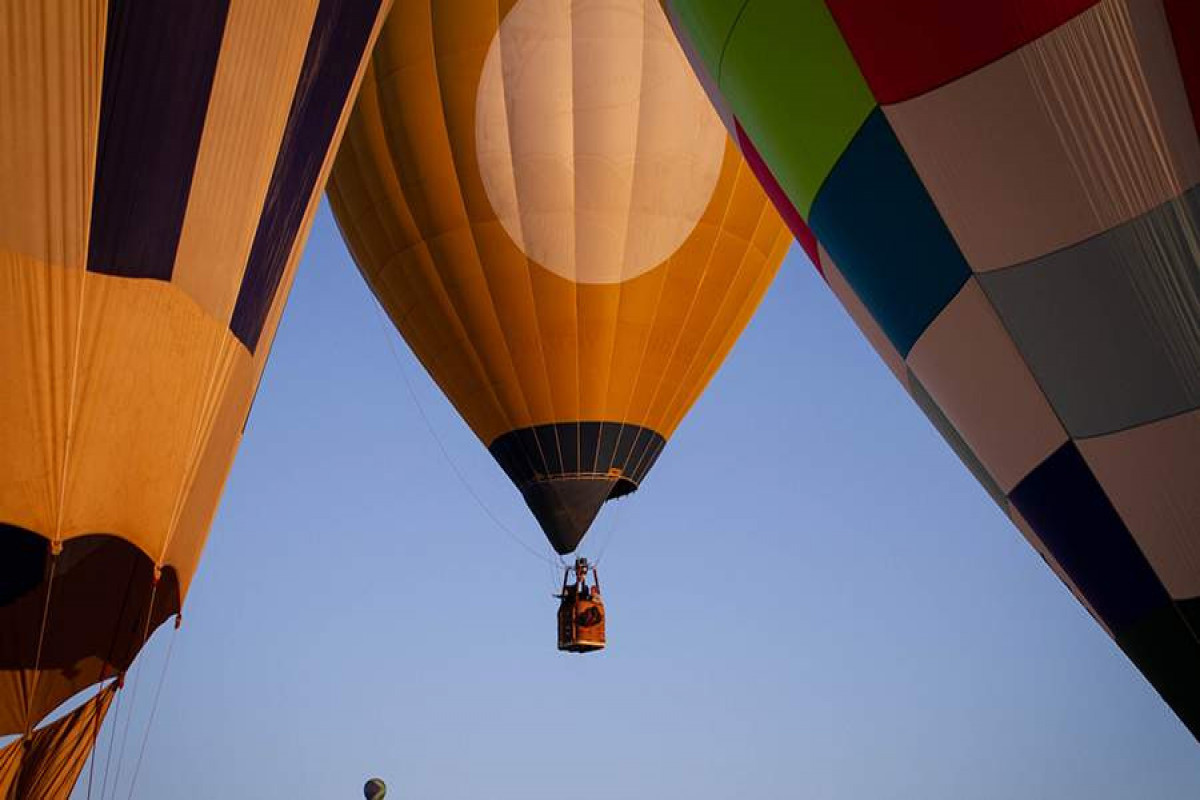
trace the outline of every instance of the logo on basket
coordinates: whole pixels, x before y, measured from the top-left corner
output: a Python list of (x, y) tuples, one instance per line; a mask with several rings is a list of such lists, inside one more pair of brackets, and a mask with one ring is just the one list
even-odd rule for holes
[(576, 619), (577, 626), (581, 628), (588, 628), (596, 626), (603, 622), (603, 613), (598, 606), (591, 606), (579, 614)]

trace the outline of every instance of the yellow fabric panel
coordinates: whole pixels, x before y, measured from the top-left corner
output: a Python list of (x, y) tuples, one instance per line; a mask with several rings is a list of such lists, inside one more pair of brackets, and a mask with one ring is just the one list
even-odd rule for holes
[[(481, 73), (504, 11), (484, 0), (437, 0), (398, 5), (384, 28), (330, 181), (331, 204), (361, 272), (422, 363), (485, 445), (509, 430), (555, 422), (606, 420), (648, 426), (668, 436), (714, 372), (770, 284), (790, 237), (733, 144), (722, 136), (717, 140), (719, 172), (692, 228), (669, 257), (648, 269), (620, 268), (621, 280), (604, 279), (605, 268), (577, 255), (570, 268), (548, 268), (528, 255), (530, 234), (522, 234), (524, 252), (493, 205), (481, 173), (477, 118)], [(657, 132), (671, 124), (670, 114), (647, 111), (634, 117), (640, 147), (669, 149), (672, 138)], [(653, 183), (656, 170), (634, 171), (629, 192), (670, 203), (683, 186)], [(514, 174), (512, 191), (534, 206), (560, 194), (550, 177), (544, 186), (525, 174)], [(573, 80), (547, 79), (532, 82), (560, 90), (604, 83), (576, 73)], [(634, 231), (654, 210), (630, 205), (625, 222)], [(561, 128), (540, 139), (547, 148), (562, 146)], [(575, 231), (576, 245), (598, 234), (582, 225)], [(636, 0), (609, 0), (600, 7), (639, 6)], [(596, 178), (600, 192), (621, 184)], [(575, 209), (586, 211), (588, 197), (574, 197)], [(662, 59), (646, 57), (647, 68), (659, 69)], [(645, 15), (662, 13), (653, 3), (643, 6)], [(573, 70), (606, 69), (593, 63)], [(585, 114), (589, 127), (601, 124)], [(576, 141), (599, 139), (578, 134)]]
[[(214, 268), (218, 265), (245, 265), (252, 245), (306, 51), (318, 0), (234, 0), (229, 9), (171, 281), (192, 297), (213, 319), (229, 321), (243, 277), (243, 269)], [(261, 69), (262, 64), (274, 65), (270, 70)]]
[(101, 0), (9, 0), (0, 6), (0, 44), (4, 52), (0, 89), (0, 250), (55, 264), (82, 269), (87, 245), (90, 197), (98, 119), (107, 5)]
[[(0, 363), (5, 364), (6, 390), (0, 392), (0, 452), (26, 456), (0, 458), (0, 519), (60, 541), (96, 531), (119, 534), (159, 562), (175, 529), (188, 483), (236, 363), (250, 364), (250, 356), (224, 324), (211, 318), (171, 284), (159, 281), (136, 281), (9, 258), (0, 261), (0, 338)], [(55, 315), (52, 339), (79, 340), (79, 359), (47, 357), (41, 308), (74, 305), (75, 313)]]
[(100, 728), (117, 690), (112, 685), (102, 688), (97, 695), (63, 717), (33, 732), (29, 739), (17, 739), (0, 751), (0, 797), (45, 800), (68, 800), (89, 755), (95, 746)]

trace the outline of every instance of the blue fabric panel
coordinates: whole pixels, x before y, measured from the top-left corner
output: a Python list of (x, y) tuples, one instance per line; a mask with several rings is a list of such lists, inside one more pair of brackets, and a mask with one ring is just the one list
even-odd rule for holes
[(970, 269), (881, 110), (877, 107), (864, 123), (817, 194), (809, 219), (810, 228), (900, 354), (905, 356), (928, 325), (952, 299), (970, 275)]

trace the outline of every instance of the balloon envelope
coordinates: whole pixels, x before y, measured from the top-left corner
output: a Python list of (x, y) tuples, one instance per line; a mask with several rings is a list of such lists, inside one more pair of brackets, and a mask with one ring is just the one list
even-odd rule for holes
[(75, 691), (126, 669), (152, 629), (181, 607), (234, 455), (365, 54), (386, 8), (379, 0), (200, 0), (10, 0), (0, 19), (0, 329), (0, 641), (0, 733), (24, 732)]
[(657, 4), (640, 0), (601, 0), (597, 2), (438, 0), (396, 5), (382, 33), (329, 185), (333, 210), (362, 274), (415, 353), (523, 495), (556, 550), (574, 551), (604, 501), (635, 490), (748, 321), (774, 275), (791, 238), (709, 105)]
[(1197, 736), (1200, 730), (1200, 127), (1200, 5), (1190, 0), (982, 0), (965, 4), (938, 0), (663, 0), (697, 67), (761, 179), (828, 283), (901, 382), (1004, 511)]

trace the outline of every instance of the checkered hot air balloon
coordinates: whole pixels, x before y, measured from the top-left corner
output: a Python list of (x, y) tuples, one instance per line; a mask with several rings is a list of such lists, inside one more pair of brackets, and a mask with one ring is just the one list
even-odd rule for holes
[(901, 382), (1004, 511), (1197, 736), (1200, 732), (1200, 136), (1200, 2), (1180, 0), (662, 0), (697, 70), (759, 176), (825, 279)]

